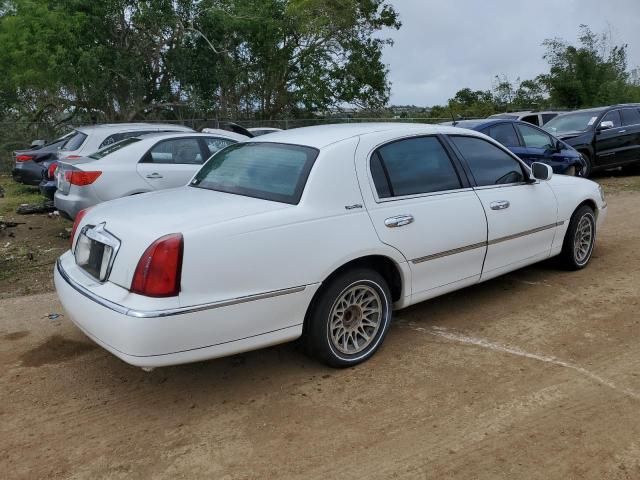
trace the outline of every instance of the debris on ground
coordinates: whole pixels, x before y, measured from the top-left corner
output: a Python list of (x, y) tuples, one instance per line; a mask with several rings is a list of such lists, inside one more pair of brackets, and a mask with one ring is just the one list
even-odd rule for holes
[(5, 195), (4, 190), (2, 186), (0, 186), (0, 198), (4, 198)]
[(28, 214), (47, 213), (51, 212), (55, 210), (54, 203), (53, 201), (45, 201), (41, 203), (24, 204), (20, 205), (16, 210), (16, 214)]
[(3, 230), (9, 228), (14, 228), (18, 226), (19, 225), (23, 225), (26, 223), (22, 222), (4, 221), (0, 221), (0, 230)]

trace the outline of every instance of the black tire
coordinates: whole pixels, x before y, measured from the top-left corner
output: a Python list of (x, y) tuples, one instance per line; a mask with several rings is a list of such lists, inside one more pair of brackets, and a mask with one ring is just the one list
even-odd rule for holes
[(593, 165), (591, 157), (589, 153), (584, 152), (580, 152), (585, 163), (585, 167), (582, 169), (581, 176), (585, 178), (589, 178), (593, 171)]
[[(388, 331), (392, 316), (392, 297), (386, 281), (380, 274), (373, 270), (365, 268), (358, 268), (341, 273), (324, 286), (308, 310), (303, 337), (303, 343), (308, 354), (329, 366), (342, 368), (356, 365), (365, 361), (373, 356), (382, 343)], [(373, 312), (364, 314), (368, 309)], [(334, 327), (330, 327), (332, 318)]]
[[(595, 246), (596, 236), (596, 218), (593, 209), (587, 205), (582, 205), (573, 213), (565, 236), (562, 250), (560, 255), (560, 259), (564, 267), (570, 270), (578, 270), (583, 268), (589, 263)], [(585, 235), (587, 230), (590, 232), (589, 236), (588, 245)]]

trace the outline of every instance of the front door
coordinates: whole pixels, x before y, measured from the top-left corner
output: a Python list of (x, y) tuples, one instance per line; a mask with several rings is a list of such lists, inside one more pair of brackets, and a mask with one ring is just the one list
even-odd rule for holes
[(548, 257), (557, 228), (557, 204), (554, 193), (546, 182), (527, 183), (528, 175), (522, 163), (498, 146), (480, 138), (453, 135), (448, 137), (469, 166), (470, 172), (476, 183), (475, 191), (481, 202), (488, 221), (487, 253), (483, 268), (482, 280), (494, 277), (506, 272)]
[(595, 162), (597, 166), (603, 166), (619, 164), (624, 162), (624, 154), (623, 150), (624, 144), (624, 136), (625, 130), (622, 126), (620, 112), (619, 110), (612, 110), (602, 117), (600, 124), (601, 125), (605, 122), (611, 122), (614, 127), (603, 129), (600, 127), (596, 127), (596, 158)]
[(407, 260), (412, 273), (412, 300), (416, 301), (479, 281), (486, 248), (487, 226), (481, 203), (459, 168), (455, 165), (442, 142), (436, 135), (412, 137), (381, 143), (379, 135), (374, 138), (362, 137), (357, 151), (358, 165), (365, 166), (358, 171), (359, 183), (375, 192), (372, 197), (364, 196), (368, 211), (380, 240), (400, 251)]

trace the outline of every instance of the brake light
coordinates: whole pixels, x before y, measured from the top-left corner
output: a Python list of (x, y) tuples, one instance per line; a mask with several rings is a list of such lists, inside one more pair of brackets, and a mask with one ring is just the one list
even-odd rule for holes
[(179, 232), (161, 237), (148, 247), (138, 262), (133, 278), (130, 292), (151, 297), (166, 297), (177, 296), (180, 291), (181, 274), (183, 254), (183, 236)]
[(77, 213), (74, 222), (71, 232), (70, 237), (70, 243), (71, 243), (70, 247), (72, 248), (76, 232), (79, 225), (89, 210), (89, 208), (85, 209), (84, 209)]
[(16, 157), (16, 161), (19, 162), (24, 162), (28, 161), (33, 160), (34, 156), (30, 155), (17, 155)]
[(86, 186), (92, 184), (103, 173), (100, 171), (87, 171), (74, 170), (70, 171), (65, 171), (65, 180), (73, 185), (80, 186)]
[(48, 179), (55, 179), (55, 174), (58, 167), (58, 164), (55, 162), (48, 167), (47, 176), (48, 174)]

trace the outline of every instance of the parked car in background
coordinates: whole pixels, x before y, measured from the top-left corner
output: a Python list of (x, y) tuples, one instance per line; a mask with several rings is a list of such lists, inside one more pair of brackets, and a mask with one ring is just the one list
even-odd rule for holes
[(98, 344), (132, 365), (150, 368), (225, 356), (300, 338), (310, 354), (334, 367), (353, 366), (370, 358), (385, 340), (393, 311), (558, 255), (569, 269), (585, 268), (593, 251), (597, 229), (606, 215), (606, 204), (597, 183), (584, 179), (553, 174), (550, 166), (535, 162), (531, 169), (499, 143), (477, 132), (457, 128), (412, 124), (360, 124), (307, 127), (275, 133), (227, 147), (208, 161), (186, 187), (109, 201), (79, 214), (72, 230), (72, 249), (60, 257), (55, 268), (55, 284), (60, 300), (69, 317)]
[(32, 148), (24, 150), (19, 150), (14, 152), (14, 167), (12, 171), (13, 179), (17, 182), (34, 186), (39, 185), (42, 179), (42, 162), (57, 158), (57, 152), (74, 135), (73, 131), (57, 139), (42, 146), (32, 146)]
[(555, 111), (522, 111), (520, 112), (515, 112), (501, 113), (492, 115), (487, 118), (494, 119), (503, 119), (518, 120), (538, 126), (542, 126), (563, 112)]
[(263, 135), (276, 132), (282, 131), (282, 129), (271, 127), (252, 127), (254, 128), (249, 128), (247, 129), (254, 137)]
[(194, 132), (190, 128), (178, 125), (142, 123), (123, 123), (121, 124), (102, 124), (79, 127), (55, 142), (50, 144), (52, 148), (48, 149), (45, 155), (41, 154), (43, 148), (50, 148), (46, 146), (34, 152), (41, 152), (37, 155), (32, 152), (15, 152), (15, 165), (13, 171), (13, 177), (16, 181), (30, 185), (38, 186), (42, 181), (50, 164), (45, 168), (41, 162), (45, 160), (66, 160), (78, 158), (96, 151), (127, 137), (147, 133), (167, 131), (180, 132)]
[(544, 126), (546, 130), (557, 136), (580, 152), (587, 162), (585, 177), (598, 170), (621, 166), (636, 165), (640, 163), (640, 104), (624, 104), (598, 108), (580, 110), (559, 116)]
[(209, 157), (227, 146), (247, 139), (247, 137), (223, 130), (207, 133), (159, 133), (127, 138), (80, 159), (60, 163), (56, 171), (57, 189), (54, 198), (55, 207), (66, 217), (73, 219), (79, 211), (105, 201), (127, 196), (185, 185)]
[(530, 166), (534, 162), (541, 162), (551, 166), (555, 173), (573, 176), (581, 175), (586, 165), (580, 153), (566, 143), (554, 137), (544, 130), (530, 124), (521, 121), (500, 119), (487, 119), (483, 120), (470, 120), (457, 122), (456, 127), (466, 128), (484, 133), (504, 145)]

